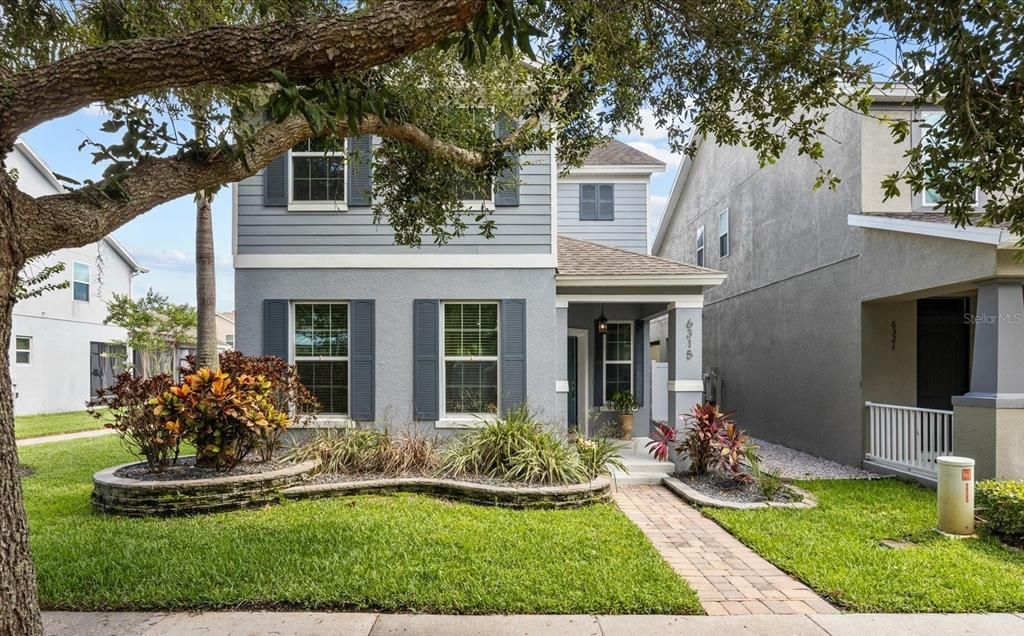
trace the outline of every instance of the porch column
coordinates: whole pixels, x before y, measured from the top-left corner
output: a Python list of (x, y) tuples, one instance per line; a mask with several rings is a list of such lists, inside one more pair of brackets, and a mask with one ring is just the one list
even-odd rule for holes
[[(681, 426), (680, 416), (690, 412), (693, 406), (701, 402), (703, 389), (701, 352), (702, 348), (702, 308), (693, 306), (689, 303), (674, 303), (669, 306), (668, 319), (668, 406), (667, 410), (668, 424), (677, 428)], [(660, 387), (653, 387), (653, 390), (665, 390)]]
[(569, 393), (567, 348), (568, 344), (568, 301), (556, 301), (556, 316), (555, 323), (556, 345), (556, 401), (555, 419), (560, 432), (565, 432), (567, 425), (568, 401)]
[(977, 312), (973, 318), (974, 332), (970, 392), (963, 396), (953, 397), (954, 413), (953, 449), (955, 454), (975, 458), (977, 478), (1024, 479), (1024, 286), (1020, 280), (997, 279), (978, 284)]

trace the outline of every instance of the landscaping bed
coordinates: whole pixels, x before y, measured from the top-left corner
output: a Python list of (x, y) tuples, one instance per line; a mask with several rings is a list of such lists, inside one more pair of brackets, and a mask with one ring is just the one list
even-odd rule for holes
[(784, 484), (768, 498), (753, 481), (738, 481), (734, 478), (717, 473), (706, 473), (701, 475), (685, 474), (677, 474), (663, 480), (663, 484), (676, 494), (695, 505), (721, 508), (750, 509), (773, 507), (780, 508), (810, 508), (817, 504), (815, 498), (807, 492), (790, 484)]
[(544, 613), (632, 613), (701, 614), (695, 593), (675, 574), (641, 532), (611, 503), (566, 510), (512, 510), (464, 504), (419, 495), (365, 496), (287, 502), (272, 507), (201, 516), (139, 519), (96, 514), (89, 505), (93, 472), (131, 460), (113, 436), (18, 449), (23, 462), (37, 471), (23, 483), (42, 606), (52, 610), (192, 610), (222, 608), (279, 608), (487, 614)]

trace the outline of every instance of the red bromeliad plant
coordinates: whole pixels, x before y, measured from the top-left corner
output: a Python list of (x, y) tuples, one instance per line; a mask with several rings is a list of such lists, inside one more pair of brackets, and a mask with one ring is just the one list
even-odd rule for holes
[(707, 473), (715, 467), (744, 482), (749, 478), (742, 470), (740, 461), (744, 454), (748, 438), (729, 417), (733, 414), (720, 412), (715, 404), (706, 403), (693, 406), (692, 413), (682, 416), (687, 424), (681, 433), (674, 428), (662, 423), (657, 423), (651, 440), (646, 446), (656, 459), (663, 461), (667, 458), (670, 446), (677, 443), (676, 451), (689, 459), (691, 472), (698, 475)]

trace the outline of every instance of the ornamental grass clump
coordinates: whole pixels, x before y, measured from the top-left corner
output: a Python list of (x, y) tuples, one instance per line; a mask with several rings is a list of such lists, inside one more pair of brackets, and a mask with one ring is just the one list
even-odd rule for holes
[(344, 429), (317, 432), (305, 443), (293, 448), (284, 458), (296, 462), (315, 461), (317, 465), (316, 472), (334, 475), (351, 475), (356, 474), (392, 476), (433, 474), (439, 464), (440, 442), (438, 437), (411, 430), (403, 434), (392, 436), (389, 432), (370, 429)]
[(1024, 543), (1024, 480), (1016, 481), (985, 480), (976, 484), (975, 500), (977, 514), (990, 532), (1018, 544)]
[(592, 480), (603, 475), (611, 475), (613, 468), (625, 474), (629, 472), (624, 463), (620, 453), (620, 447), (613, 440), (603, 437), (590, 438), (578, 437), (575, 441), (575, 446), (581, 462), (584, 474), (588, 480)]

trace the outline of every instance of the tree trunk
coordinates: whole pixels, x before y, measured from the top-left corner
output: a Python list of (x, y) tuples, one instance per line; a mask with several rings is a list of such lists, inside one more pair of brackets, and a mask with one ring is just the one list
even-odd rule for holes
[[(0, 634), (16, 636), (43, 634), (37, 595), (35, 575), (28, 535), (28, 530), (22, 495), (17, 448), (15, 443), (13, 394), (10, 373), (9, 346), (12, 334), (12, 314), (18, 277), (24, 261), (17, 249), (18, 242), (15, 234), (13, 198), (9, 189), (16, 187), (6, 174), (0, 174), (0, 248), (0, 352)], [(7, 170), (0, 160), (0, 171)]]
[(212, 198), (205, 191), (196, 194), (196, 291), (198, 322), (197, 331), (196, 365), (200, 368), (208, 367), (216, 371), (219, 367), (216, 326), (216, 291), (212, 217)]

